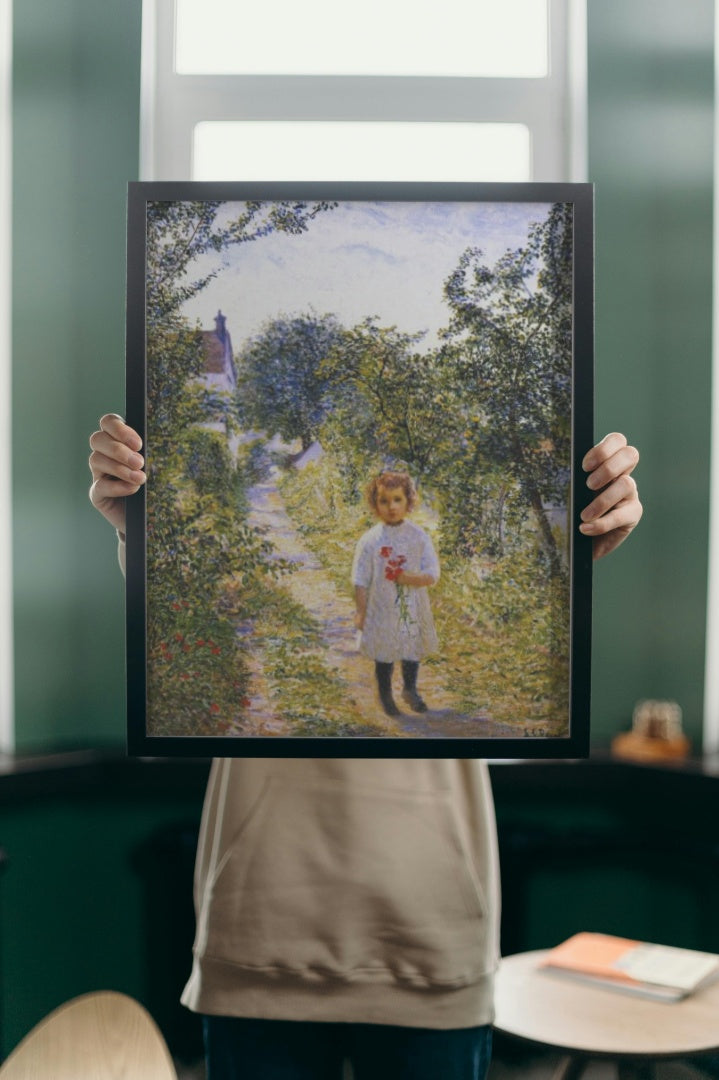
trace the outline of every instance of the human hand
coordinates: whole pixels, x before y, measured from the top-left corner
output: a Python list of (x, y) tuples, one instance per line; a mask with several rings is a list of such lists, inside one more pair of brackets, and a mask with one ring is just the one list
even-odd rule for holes
[(639, 452), (628, 444), (624, 435), (615, 432), (606, 436), (586, 454), (582, 462), (582, 467), (588, 474), (586, 484), (597, 495), (581, 513), (580, 531), (593, 539), (593, 559), (599, 559), (612, 551), (623, 542), (641, 519), (643, 508), (638, 496), (637, 485), (631, 474), (639, 461)]
[(365, 617), (366, 617), (364, 612), (357, 612), (354, 616), (354, 625), (355, 629), (359, 630), (363, 630), (365, 622)]
[(135, 493), (145, 483), (146, 477), (143, 471), (144, 459), (139, 452), (142, 447), (141, 437), (116, 414), (105, 414), (100, 421), (100, 430), (94, 432), (89, 440), (92, 451), (89, 461), (93, 482), (88, 495), (92, 503), (119, 532), (125, 533), (125, 498)]

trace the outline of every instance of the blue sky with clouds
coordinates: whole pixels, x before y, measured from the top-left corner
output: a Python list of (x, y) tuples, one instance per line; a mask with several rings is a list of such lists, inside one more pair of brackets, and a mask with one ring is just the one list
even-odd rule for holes
[[(390, 202), (341, 202), (337, 208), (318, 215), (301, 236), (277, 234), (204, 257), (190, 268), (193, 277), (210, 269), (219, 269), (218, 276), (182, 309), (191, 321), (198, 320), (204, 328), (212, 328), (215, 312), (222, 308), (236, 350), (268, 320), (281, 314), (332, 313), (347, 327), (369, 316), (377, 316), (381, 325), (396, 325), (402, 332), (427, 332), (427, 345), (433, 345), (438, 331), (448, 323), (448, 310), (442, 299), (443, 284), (468, 246), (482, 248), (489, 265), (506, 251), (524, 245), (530, 224), (545, 220), (551, 206), (547, 203), (487, 202)], [(221, 212), (232, 213), (233, 204), (227, 203)]]

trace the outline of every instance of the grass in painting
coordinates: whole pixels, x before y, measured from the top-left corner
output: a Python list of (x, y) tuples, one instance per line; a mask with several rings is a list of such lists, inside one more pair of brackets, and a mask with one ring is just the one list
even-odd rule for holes
[(253, 648), (259, 654), (269, 689), (272, 710), (282, 725), (281, 733), (292, 736), (375, 736), (388, 734), (388, 724), (369, 722), (353, 701), (351, 688), (340, 672), (327, 662), (327, 652), (320, 630), (305, 610), (280, 589), (267, 590), (266, 601), (254, 627)]

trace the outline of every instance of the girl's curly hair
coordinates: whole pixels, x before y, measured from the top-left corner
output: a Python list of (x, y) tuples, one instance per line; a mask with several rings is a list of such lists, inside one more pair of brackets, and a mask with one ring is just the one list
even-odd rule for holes
[(405, 495), (409, 512), (414, 509), (418, 501), (418, 495), (414, 483), (407, 472), (387, 470), (380, 473), (372, 478), (367, 487), (366, 492), (367, 501), (372, 509), (376, 511), (379, 488), (383, 487), (389, 489), (401, 488)]

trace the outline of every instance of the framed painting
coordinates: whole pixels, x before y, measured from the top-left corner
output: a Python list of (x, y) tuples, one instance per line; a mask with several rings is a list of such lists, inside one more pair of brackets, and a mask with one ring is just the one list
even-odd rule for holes
[(579, 757), (588, 753), (592, 543), (578, 532), (579, 514), (589, 500), (579, 463), (592, 442), (593, 214), (590, 184), (165, 183), (129, 185), (127, 359), (127, 420), (143, 437), (148, 483), (128, 504), (127, 555), (128, 746), (130, 753), (192, 756)]

